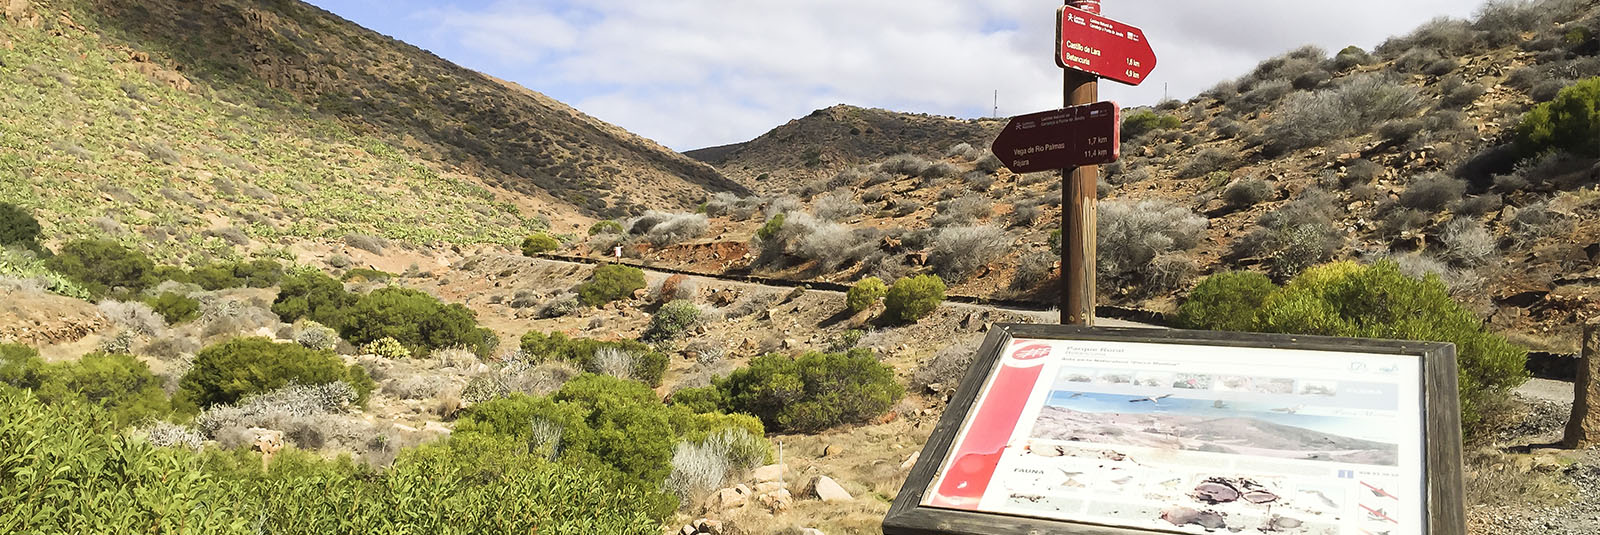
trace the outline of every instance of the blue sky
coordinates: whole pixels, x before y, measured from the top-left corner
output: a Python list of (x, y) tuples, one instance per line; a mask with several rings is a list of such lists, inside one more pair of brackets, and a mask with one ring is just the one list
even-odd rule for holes
[[(309, 0), (319, 7), (472, 69), (516, 82), (680, 151), (747, 140), (811, 111), (838, 103), (971, 118), (991, 115), (995, 89), (999, 91), (1000, 115), (1014, 115), (1060, 107), (1060, 72), (1053, 61), (1055, 3), (1036, 0), (811, 0), (661, 0), (653, 2), (525, 0), (521, 1)], [(1469, 17), (1480, 5), (1474, 0), (1436, 0), (1313, 2), (1274, 0), (1105, 0), (1104, 15), (1144, 28), (1160, 60), (1151, 78), (1138, 88), (1103, 83), (1102, 97), (1127, 106), (1153, 104), (1165, 94), (1182, 99), (1244, 73), (1260, 61), (1308, 43), (1333, 51), (1351, 44), (1369, 48), (1437, 16)]]

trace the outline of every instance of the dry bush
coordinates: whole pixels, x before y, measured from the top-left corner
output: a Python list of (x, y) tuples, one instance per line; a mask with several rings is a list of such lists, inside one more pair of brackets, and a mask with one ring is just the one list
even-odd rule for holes
[(957, 158), (969, 162), (978, 160), (990, 153), (987, 150), (976, 148), (967, 143), (962, 142), (951, 147), (945, 152), (946, 157)]
[(721, 309), (722, 315), (728, 319), (737, 319), (755, 314), (768, 308), (782, 298), (781, 293), (771, 290), (759, 290), (745, 292), (740, 298), (727, 307)]
[(1438, 257), (1458, 267), (1476, 267), (1486, 264), (1497, 253), (1496, 240), (1479, 222), (1459, 217), (1446, 225), (1440, 236)]
[(567, 361), (547, 361), (533, 366), (522, 360), (509, 360), (496, 365), (492, 365), (472, 377), (460, 395), (462, 400), (474, 403), (505, 397), (515, 393), (537, 396), (549, 395), (583, 371)]
[(1321, 145), (1338, 138), (1368, 130), (1381, 122), (1415, 115), (1426, 102), (1417, 89), (1378, 74), (1361, 74), (1349, 77), (1335, 87), (1308, 93), (1296, 94), (1282, 103), (1260, 137), (1267, 155), (1274, 156), (1293, 150)]
[(537, 309), (536, 314), (540, 319), (547, 319), (567, 316), (581, 308), (581, 303), (576, 294), (570, 293), (563, 293), (557, 295), (542, 303)]
[(940, 230), (929, 253), (929, 261), (940, 275), (947, 280), (959, 282), (966, 279), (988, 265), (998, 260), (1010, 249), (1011, 238), (1004, 230), (990, 225), (949, 227)]
[(629, 351), (612, 347), (605, 347), (596, 351), (593, 358), (587, 364), (587, 371), (602, 375), (606, 375), (626, 380), (634, 380), (636, 374), (638, 355)]
[(665, 303), (675, 300), (694, 300), (698, 295), (699, 285), (696, 281), (692, 280), (681, 274), (674, 274), (664, 279), (650, 290), (649, 295), (651, 301), (657, 303)]
[(96, 306), (101, 314), (118, 327), (132, 333), (142, 336), (152, 337), (164, 333), (167, 328), (167, 324), (164, 318), (143, 302), (128, 302), (113, 300), (103, 300)]
[(966, 374), (982, 341), (981, 336), (970, 336), (939, 350), (913, 372), (911, 383), (913, 387), (940, 395), (947, 395), (954, 392), (959, 383)]
[(1270, 184), (1258, 178), (1251, 177), (1235, 181), (1225, 189), (1222, 196), (1224, 200), (1228, 205), (1238, 208), (1246, 208), (1255, 205), (1272, 197), (1273, 190)]
[(354, 233), (344, 236), (343, 240), (345, 244), (351, 247), (369, 252), (376, 255), (383, 255), (385, 249), (389, 245), (387, 240), (377, 237), (364, 234)]
[(931, 160), (918, 156), (909, 154), (900, 154), (891, 157), (879, 163), (878, 168), (885, 172), (909, 176), (922, 176), (927, 169), (934, 164)]
[(976, 195), (968, 195), (936, 203), (936, 213), (929, 223), (935, 227), (942, 227), (960, 225), (970, 225), (981, 219), (988, 218), (992, 212), (992, 200)]
[(1059, 259), (1059, 255), (1048, 251), (1036, 251), (1022, 255), (1020, 259), (1012, 284), (1014, 288), (1024, 289), (1036, 286), (1049, 279), (1055, 270), (1055, 264)]
[(434, 398), (444, 390), (448, 383), (446, 378), (434, 375), (414, 375), (403, 377), (398, 377), (381, 382), (381, 390), (386, 394), (402, 400), (422, 400)]
[(1101, 203), (1098, 230), (1099, 271), (1108, 290), (1125, 285), (1150, 283), (1154, 261), (1158, 256), (1187, 250), (1197, 245), (1209, 222), (1187, 209), (1169, 202), (1152, 200), (1136, 201), (1115, 200)]
[(194, 324), (201, 326), (201, 331), (204, 337), (209, 338), (226, 335), (253, 334), (262, 331), (276, 333), (284, 327), (279, 317), (266, 306), (252, 300), (211, 294), (199, 296), (201, 307), (201, 316)]
[(1436, 173), (1422, 177), (1412, 182), (1400, 197), (1399, 204), (1407, 208), (1420, 210), (1430, 213), (1438, 213), (1444, 211), (1451, 205), (1464, 197), (1467, 185), (1464, 181), (1445, 175)]
[(1530, 241), (1545, 237), (1553, 236), (1570, 232), (1572, 227), (1572, 223), (1567, 215), (1551, 209), (1549, 201), (1542, 201), (1523, 206), (1514, 211), (1510, 223), (1512, 230), (1519, 239)]
[(800, 210), (802, 206), (800, 199), (790, 195), (786, 195), (770, 199), (765, 204), (764, 214), (769, 219), (774, 216), (779, 214), (793, 212)]
[(1043, 199), (1028, 199), (1014, 204), (1010, 215), (1010, 224), (1014, 227), (1030, 227), (1037, 222), (1043, 214), (1043, 209), (1040, 205), (1043, 203)]
[(762, 242), (762, 258), (757, 260), (766, 263), (775, 263), (783, 259), (783, 254), (791, 255), (803, 261), (815, 261), (817, 270), (829, 272), (861, 261), (877, 250), (878, 231), (874, 229), (853, 229), (845, 225), (829, 221), (820, 220), (804, 213), (792, 213), (785, 217), (781, 227)]
[(693, 503), (743, 476), (766, 461), (766, 452), (770, 448), (761, 437), (757, 437), (740, 428), (730, 428), (718, 432), (697, 443), (686, 441), (676, 445), (672, 460), (672, 470), (662, 487), (678, 496), (683, 503)]
[(301, 318), (291, 326), (291, 339), (305, 347), (317, 350), (334, 350), (342, 340), (335, 330), (309, 319)]
[(689, 213), (669, 213), (653, 211), (648, 211), (643, 215), (629, 220), (624, 226), (630, 235), (640, 236), (657, 246), (665, 246), (700, 237), (709, 229), (709, 224), (705, 215)]
[(141, 436), (153, 446), (165, 448), (182, 448), (197, 451), (202, 449), (205, 437), (192, 428), (164, 421), (158, 420), (136, 430), (134, 435)]
[(281, 429), (278, 425), (285, 419), (342, 413), (352, 406), (357, 398), (355, 390), (347, 383), (340, 381), (321, 385), (305, 385), (291, 384), (282, 388), (248, 398), (235, 405), (220, 404), (209, 407), (194, 417), (194, 425), (197, 431), (208, 438), (217, 439), (220, 431), (230, 428), (263, 427)]
[(860, 215), (865, 212), (865, 206), (857, 202), (852, 192), (840, 189), (817, 197), (813, 203), (812, 213), (819, 219), (834, 221), (846, 220)]

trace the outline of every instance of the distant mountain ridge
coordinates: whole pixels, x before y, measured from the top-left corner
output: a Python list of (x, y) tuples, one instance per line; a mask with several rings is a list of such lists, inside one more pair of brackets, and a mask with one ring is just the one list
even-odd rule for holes
[(778, 193), (831, 176), (848, 167), (872, 163), (900, 153), (940, 155), (954, 145), (965, 143), (985, 150), (1004, 125), (1004, 119), (965, 119), (934, 115), (905, 113), (840, 104), (819, 110), (780, 126), (750, 141), (688, 151), (684, 154), (714, 166), (725, 175), (760, 193)]

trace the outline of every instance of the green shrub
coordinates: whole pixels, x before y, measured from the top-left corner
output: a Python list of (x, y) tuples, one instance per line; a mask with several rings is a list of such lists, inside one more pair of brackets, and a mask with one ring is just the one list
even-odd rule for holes
[(1179, 328), (1224, 331), (1249, 331), (1253, 328), (1255, 315), (1262, 302), (1277, 288), (1269, 277), (1260, 273), (1245, 271), (1234, 271), (1213, 275), (1200, 282), (1189, 294), (1179, 309), (1176, 321)]
[(252, 337), (235, 339), (205, 348), (196, 355), (192, 367), (181, 379), (173, 401), (179, 412), (192, 413), (216, 403), (235, 403), (247, 396), (271, 391), (292, 383), (315, 385), (344, 380), (356, 390), (359, 404), (364, 404), (375, 384), (358, 365), (345, 366), (332, 352), (314, 350), (292, 343), (275, 343), (266, 338)]
[(1517, 147), (1524, 156), (1532, 156), (1551, 149), (1563, 150), (1586, 156), (1600, 156), (1600, 104), (1600, 76), (1583, 80), (1560, 91), (1554, 100), (1537, 105), (1525, 115), (1515, 129)]
[(846, 307), (852, 314), (861, 312), (870, 308), (887, 294), (888, 289), (885, 283), (877, 277), (866, 277), (859, 281), (848, 290), (846, 297)]
[(532, 234), (526, 237), (521, 245), (521, 251), (526, 256), (532, 256), (557, 250), (561, 247), (561, 242), (545, 233), (540, 232)]
[(161, 381), (153, 375), (147, 365), (130, 355), (94, 353), (82, 357), (78, 361), (49, 366), (47, 379), (37, 392), (40, 399), (48, 403), (67, 403), (74, 399), (79, 399), (102, 406), (116, 425), (122, 427), (166, 415), (171, 409)]
[(171, 292), (164, 292), (158, 296), (143, 301), (156, 312), (163, 316), (169, 325), (176, 325), (193, 319), (199, 316), (199, 301), (189, 297)]
[[(1447, 286), (1434, 274), (1421, 279), (1405, 276), (1393, 261), (1384, 261), (1367, 267), (1348, 262), (1323, 265), (1302, 272), (1286, 286), (1274, 291), (1261, 301), (1248, 330), (1263, 332), (1446, 342), (1456, 344), (1463, 425), (1470, 434), (1483, 431), (1475, 427), (1484, 420), (1484, 411), (1526, 379), (1526, 350), (1515, 346), (1503, 337), (1487, 331), (1479, 318), (1451, 298)], [(1252, 308), (1260, 282), (1248, 284), (1252, 292), (1202, 294), (1210, 303), (1196, 306), (1212, 313), (1206, 326), (1239, 325), (1243, 311)]]
[(774, 215), (761, 227), (757, 231), (756, 236), (759, 240), (764, 241), (770, 240), (781, 231), (785, 223), (786, 217), (786, 213), (781, 212)]
[(0, 344), (0, 384), (22, 389), (37, 389), (42, 386), (48, 375), (47, 367), (43, 360), (39, 358), (37, 351), (31, 347), (20, 344)]
[(668, 356), (642, 343), (628, 340), (612, 341), (603, 341), (581, 338), (573, 339), (559, 332), (543, 333), (531, 330), (520, 338), (520, 348), (531, 362), (537, 363), (552, 360), (566, 361), (586, 370), (595, 370), (595, 355), (602, 349), (616, 349), (635, 356), (633, 377), (650, 386), (659, 386), (669, 360)]
[(700, 309), (691, 301), (679, 299), (671, 301), (660, 307), (653, 316), (642, 338), (647, 341), (656, 342), (677, 338), (699, 323), (702, 315)]
[(531, 397), (519, 394), (475, 405), (463, 412), (454, 430), (458, 435), (481, 434), (525, 441), (530, 451), (543, 452), (571, 461), (600, 463), (657, 488), (672, 469), (670, 462), (674, 445), (683, 440), (699, 441), (720, 430), (734, 428), (743, 429), (758, 437), (764, 434), (762, 424), (750, 416), (695, 413), (684, 407), (664, 405), (650, 388), (638, 383), (601, 375), (585, 374), (569, 382), (551, 397)]
[(353, 344), (366, 344), (386, 337), (395, 339), (410, 350), (412, 354), (426, 354), (434, 350), (451, 347), (469, 347), (482, 356), (492, 349), (493, 334), (478, 327), (474, 312), (460, 304), (444, 304), (432, 296), (417, 290), (395, 287), (386, 287), (362, 296), (348, 311), (340, 334)]
[(553, 463), (528, 452), (525, 444), (479, 435), (456, 437), (404, 452), (393, 467), (379, 473), (347, 460), (327, 461), (292, 448), (279, 452), (268, 470), (262, 471), (259, 455), (242, 449), (195, 452), (180, 448), (161, 448), (119, 430), (102, 409), (80, 403), (46, 406), (27, 392), (0, 391), (0, 445), (8, 454), (0, 463), (0, 511), (7, 512), (7, 529), (22, 533), (210, 533), (236, 535), (259, 533), (613, 533), (625, 535), (657, 535), (676, 500), (659, 492), (588, 468)]
[(589, 228), (588, 233), (591, 236), (602, 234), (622, 234), (624, 231), (620, 223), (613, 220), (603, 220), (595, 223)]
[(259, 259), (247, 262), (228, 262), (211, 264), (195, 268), (189, 275), (188, 281), (199, 285), (205, 289), (214, 291), (229, 288), (265, 288), (278, 284), (284, 278), (284, 268), (276, 261), (269, 259)]
[(30, 212), (9, 203), (0, 203), (0, 248), (7, 247), (18, 247), (36, 251), (40, 250), (39, 240), (42, 234), (40, 225)]
[(1125, 116), (1122, 125), (1122, 140), (1132, 140), (1148, 132), (1178, 128), (1181, 124), (1181, 120), (1175, 116), (1163, 114), (1148, 110), (1139, 110)]
[(904, 277), (896, 280), (886, 293), (884, 299), (885, 311), (884, 315), (894, 321), (907, 322), (915, 322), (933, 312), (945, 298), (946, 285), (937, 275), (920, 275), (913, 277)]
[(343, 327), (349, 308), (355, 304), (359, 297), (346, 291), (342, 283), (317, 270), (303, 270), (291, 274), (283, 280), (271, 309), (284, 323), (292, 323), (302, 318), (308, 319), (337, 330)]
[(388, 337), (384, 337), (365, 344), (360, 349), (361, 354), (373, 355), (391, 359), (402, 359), (411, 357), (414, 354), (402, 344), (393, 338)]
[(779, 354), (770, 354), (753, 359), (748, 367), (739, 369), (726, 377), (716, 379), (712, 387), (716, 394), (694, 389), (681, 391), (673, 398), (675, 404), (702, 409), (714, 402), (726, 412), (741, 412), (755, 415), (770, 429), (794, 432), (814, 432), (844, 424), (869, 422), (887, 412), (904, 394), (904, 389), (895, 379), (893, 367), (878, 362), (870, 350), (856, 349), (843, 354), (811, 352), (795, 358)]
[(138, 293), (155, 284), (155, 265), (146, 255), (109, 240), (86, 240), (68, 243), (62, 251), (47, 261), (47, 265), (53, 270), (81, 283), (87, 290), (97, 296), (106, 295), (116, 288), (123, 288), (129, 293)]
[(579, 301), (588, 306), (596, 306), (632, 296), (635, 291), (645, 288), (646, 284), (642, 270), (634, 267), (617, 264), (608, 264), (595, 269), (590, 279), (578, 287)]

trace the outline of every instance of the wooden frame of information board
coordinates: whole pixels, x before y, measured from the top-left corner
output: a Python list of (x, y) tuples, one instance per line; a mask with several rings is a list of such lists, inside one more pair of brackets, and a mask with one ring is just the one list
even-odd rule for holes
[[(1392, 521), (1406, 530), (1394, 529), (1393, 534), (1410, 533), (1436, 535), (1465, 533), (1465, 517), (1462, 498), (1462, 450), (1455, 350), (1453, 344), (1439, 343), (1244, 333), (1230, 333), (1149, 329), (1097, 328), (1069, 326), (1005, 324), (992, 329), (976, 355), (973, 363), (957, 389), (886, 516), (883, 526), (885, 535), (1001, 535), (1063, 533), (1094, 535), (1141, 535), (1153, 533), (1196, 533), (1213, 531), (1200, 523), (1207, 519), (1180, 515), (1169, 523), (1148, 523), (1144, 525), (1069, 518), (1011, 511), (995, 512), (1000, 507), (949, 507), (931, 503), (942, 499), (938, 493), (955, 487), (941, 481), (952, 477), (952, 451), (965, 446), (975, 406), (981, 396), (987, 396), (998, 371), (1039, 356), (1028, 350), (1039, 342), (1068, 347), (1059, 358), (1045, 350), (1051, 359), (1062, 361), (1046, 371), (1062, 375), (1032, 379), (1031, 385), (1045, 384), (1043, 399), (1053, 404), (1063, 392), (1056, 390), (1064, 381), (1091, 380), (1067, 375), (1067, 368), (1078, 364), (1066, 364), (1069, 355), (1078, 345), (1101, 352), (1113, 347), (1133, 354), (1148, 349), (1171, 350), (1177, 355), (1195, 354), (1197, 359), (1210, 355), (1245, 358), (1283, 355), (1286, 359), (1267, 359), (1274, 367), (1296, 366), (1303, 362), (1317, 362), (1317, 352), (1327, 352), (1325, 363), (1345, 365), (1346, 361), (1334, 357), (1364, 358), (1379, 363), (1404, 362), (1404, 370), (1395, 377), (1394, 404), (1402, 410), (1386, 412), (1401, 416), (1408, 433), (1415, 432), (1415, 437), (1395, 441), (1392, 467), (1420, 463), (1399, 486), (1368, 485), (1360, 470), (1337, 470), (1337, 476), (1323, 476), (1345, 478), (1347, 472), (1352, 472), (1349, 480), (1333, 480), (1332, 489), (1351, 488), (1321, 495), (1327, 506), (1338, 507), (1328, 496), (1344, 499), (1344, 511), (1320, 520), (1344, 522), (1337, 533), (1362, 533), (1350, 523)], [(1186, 498), (1234, 501), (1244, 506), (1278, 499), (1269, 490), (1285, 496), (1309, 492), (1299, 484), (1301, 480), (1315, 480), (1288, 476), (1282, 489), (1259, 485), (1253, 480), (1194, 479), (1177, 483)], [(1014, 453), (1021, 460), (1010, 466), (1019, 467), (1008, 474), (1025, 473), (1035, 458), (1023, 455), (1038, 455), (1034, 423), (1046, 420), (1029, 421), (1021, 436), (1010, 428), (1023, 425), (1017, 417), (1006, 427), (1004, 452), (990, 457), (999, 459)], [(1184, 402), (1183, 395), (1195, 398), (1198, 394), (1181, 393), (1179, 398), (1152, 395), (1145, 399), (1127, 399), (1107, 401), (1113, 407), (1152, 407), (1160, 403)], [(1365, 457), (1317, 458), (1313, 455), (1286, 462), (1312, 465), (1326, 460), (1331, 468), (1341, 468), (1345, 462), (1382, 463)], [(1025, 504), (1015, 493), (997, 503), (996, 497), (1012, 492), (996, 483), (997, 491), (970, 503)], [(1351, 399), (1360, 399), (1369, 392), (1351, 385), (1376, 385), (1380, 383), (1342, 382), (1327, 386), (1350, 392)], [(1102, 481), (1090, 481), (1088, 488), (1100, 495), (1115, 495), (1116, 489)], [(1388, 444), (1349, 437), (1337, 455), (1352, 455), (1349, 444)], [(1242, 396), (1272, 397), (1282, 393), (1260, 385)], [(1345, 414), (1313, 415), (1305, 417), (1334, 421), (1345, 418)], [(1335, 396), (1317, 391), (1290, 390), (1289, 394)], [(1292, 389), (1308, 388), (1319, 381), (1301, 380)], [(1199, 503), (1183, 515), (1210, 509), (1205, 503)], [(1218, 380), (1214, 388), (1220, 391), (1224, 382), (1242, 379), (1229, 376)], [(1357, 502), (1370, 500), (1397, 505), (1379, 507)], [(1351, 360), (1349, 373), (1368, 373)], [(991, 469), (987, 481), (998, 481), (1002, 474)], [(1275, 505), (1287, 513), (1290, 501), (1266, 504)], [(1053, 406), (1041, 405), (1034, 410), (1040, 415)], [(1196, 370), (1204, 366), (1179, 366), (1178, 370)], [(1417, 509), (1401, 509), (1398, 504), (1420, 505)], [(1265, 466), (1271, 466), (1274, 458), (1260, 457)], [(1410, 525), (1389, 517), (1404, 518), (1409, 513)], [(1416, 484), (1417, 493), (1406, 493), (1409, 484)], [(1288, 413), (1287, 418), (1296, 411), (1292, 408), (1273, 409)], [(1196, 449), (1197, 455), (1210, 455), (1212, 450)], [(1025, 447), (1015, 443), (1019, 435), (1028, 443)], [(1259, 379), (1258, 384), (1265, 385), (1279, 380)], [(1350, 429), (1352, 424), (1347, 422), (1334, 429)], [(1311, 365), (1307, 364), (1307, 374), (1316, 374)], [(1099, 445), (1085, 443), (1087, 448), (1105, 448)], [(1249, 361), (1236, 361), (1233, 366), (1245, 365)], [(1240, 460), (1254, 462), (1256, 457), (1250, 456)], [(1282, 522), (1274, 514), (1269, 522)], [(1109, 371), (1092, 380), (1109, 377)], [(1402, 502), (1398, 495), (1413, 496)], [(1065, 454), (1060, 459), (1078, 461)], [(1163, 510), (1161, 518), (1166, 521), (1169, 514)], [(1233, 518), (1244, 518), (1243, 514), (1233, 513)], [(1249, 467), (1253, 465), (1242, 462), (1236, 466)], [(1419, 384), (1411, 384), (1412, 373)], [(1354, 411), (1358, 420), (1363, 411)], [(1195, 481), (1201, 481), (1201, 487), (1194, 487)], [(1220, 498), (1214, 492), (1229, 494)], [(1189, 520), (1193, 525), (1176, 523)], [(1215, 406), (1225, 407), (1220, 399)], [(1406, 408), (1415, 409), (1414, 417)], [(1392, 497), (1395, 502), (1381, 502)], [(983, 406), (991, 405), (986, 397)]]

